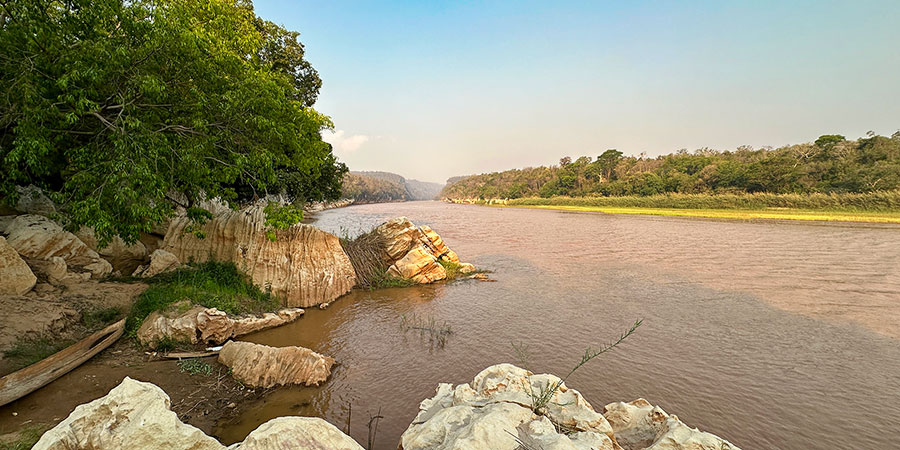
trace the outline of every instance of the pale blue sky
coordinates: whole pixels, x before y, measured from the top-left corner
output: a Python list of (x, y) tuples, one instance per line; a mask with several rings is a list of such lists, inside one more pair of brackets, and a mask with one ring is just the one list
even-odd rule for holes
[(839, 133), (855, 139), (869, 130), (888, 135), (900, 128), (900, 0), (866, 1), (682, 1), (508, 2), (368, 2), (255, 0), (256, 14), (300, 32), (309, 58), (324, 82), (316, 108), (334, 119), (336, 153), (352, 170), (387, 170), (415, 179), (442, 182), (450, 176), (556, 163), (561, 156), (597, 155), (607, 148), (617, 148), (627, 154), (659, 154), (702, 147), (732, 149), (740, 145), (773, 146), (810, 141), (822, 134)]

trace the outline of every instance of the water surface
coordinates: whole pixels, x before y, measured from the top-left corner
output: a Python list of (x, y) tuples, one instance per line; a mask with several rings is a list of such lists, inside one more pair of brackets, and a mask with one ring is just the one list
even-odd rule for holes
[[(330, 379), (319, 388), (285, 388), (273, 392), (234, 422), (220, 425), (221, 437), (232, 443), (269, 418), (285, 415), (318, 415), (346, 430), (349, 415), (351, 435), (365, 446), (369, 418), (381, 411), (375, 448), (393, 449), (424, 398), (431, 397), (438, 382), (465, 383), (490, 364), (518, 361), (511, 343), (523, 343), (529, 349), (531, 370), (564, 374), (577, 362), (585, 347), (612, 340), (638, 317), (646, 320), (637, 333), (618, 350), (588, 364), (568, 381), (598, 409), (609, 402), (643, 397), (693, 426), (721, 435), (744, 449), (896, 448), (900, 432), (900, 227), (796, 222), (744, 222), (479, 207), (426, 202), (353, 206), (319, 213), (315, 225), (338, 234), (357, 234), (399, 214), (434, 228), (463, 260), (494, 271), (495, 282), (464, 281), (451, 284), (351, 293), (324, 310), (312, 309), (296, 323), (250, 336), (250, 340), (276, 346), (301, 345), (332, 356), (339, 362)], [(453, 332), (442, 349), (414, 332), (402, 332), (399, 320), (405, 313), (449, 323)]]

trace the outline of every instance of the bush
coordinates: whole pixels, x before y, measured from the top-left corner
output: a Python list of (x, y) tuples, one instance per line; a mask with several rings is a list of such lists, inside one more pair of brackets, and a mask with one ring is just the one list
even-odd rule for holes
[(193, 304), (218, 309), (231, 314), (258, 313), (275, 310), (281, 306), (281, 302), (269, 292), (264, 292), (250, 282), (246, 276), (238, 270), (234, 263), (210, 261), (203, 263), (193, 263), (176, 271), (158, 275), (146, 281), (151, 285), (138, 299), (132, 308), (126, 324), (126, 331), (134, 336), (143, 321), (151, 312), (163, 310), (173, 303), (186, 299)]

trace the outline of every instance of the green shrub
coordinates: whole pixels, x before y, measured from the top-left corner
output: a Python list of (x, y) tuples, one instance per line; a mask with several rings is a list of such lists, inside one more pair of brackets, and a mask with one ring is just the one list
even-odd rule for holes
[(153, 312), (163, 310), (175, 302), (186, 299), (192, 304), (218, 309), (231, 314), (258, 313), (272, 311), (282, 306), (280, 302), (272, 293), (262, 291), (249, 280), (247, 276), (240, 272), (234, 263), (210, 261), (203, 263), (194, 263), (172, 272), (161, 274), (147, 280), (150, 286), (138, 299), (133, 306), (126, 325), (127, 332), (134, 336), (144, 319)]

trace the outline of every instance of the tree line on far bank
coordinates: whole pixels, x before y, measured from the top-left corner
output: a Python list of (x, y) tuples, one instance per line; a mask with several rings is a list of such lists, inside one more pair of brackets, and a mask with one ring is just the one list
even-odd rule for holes
[(648, 196), (670, 193), (701, 194), (776, 193), (861, 193), (900, 189), (900, 130), (889, 137), (876, 135), (871, 132), (864, 138), (849, 140), (840, 135), (824, 135), (812, 143), (797, 144), (776, 149), (767, 148), (759, 149), (743, 146), (731, 151), (719, 151), (705, 148), (690, 152), (683, 150), (654, 158), (643, 156), (627, 156), (615, 149), (606, 150), (596, 157), (562, 158), (558, 165), (511, 170), (464, 177), (448, 184), (441, 193), (442, 197), (454, 199), (512, 199), (529, 197)]

